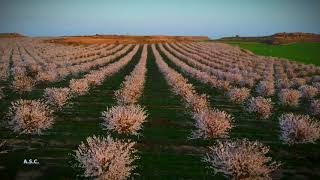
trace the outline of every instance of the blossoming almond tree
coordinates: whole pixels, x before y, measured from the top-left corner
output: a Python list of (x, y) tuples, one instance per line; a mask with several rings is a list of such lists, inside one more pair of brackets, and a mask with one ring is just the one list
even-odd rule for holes
[(259, 95), (267, 97), (268, 96), (272, 96), (275, 92), (275, 90), (273, 82), (269, 81), (260, 81), (256, 88), (256, 91)]
[(267, 118), (272, 114), (271, 109), (272, 111), (272, 103), (270, 98), (267, 99), (260, 96), (258, 97), (251, 97), (248, 101), (246, 105), (246, 110), (251, 113), (255, 113), (262, 118), (266, 119)]
[(249, 98), (250, 94), (250, 90), (247, 88), (233, 88), (228, 91), (227, 95), (230, 100), (230, 101), (234, 102), (238, 104), (242, 103), (247, 99)]
[[(135, 143), (120, 141), (122, 140), (114, 140), (109, 136), (106, 138), (102, 138), (93, 136), (88, 138), (86, 143), (81, 143), (75, 155), (76, 159), (79, 162), (78, 167), (84, 168), (84, 176), (87, 177), (97, 179), (113, 179), (118, 180), (126, 179), (130, 176), (131, 172), (135, 167), (131, 164), (138, 157), (134, 155), (136, 151), (133, 147)], [(131, 104), (133, 105), (123, 105), (115, 106), (102, 113), (104, 121), (102, 124), (106, 129), (115, 131), (119, 133), (132, 134), (136, 135), (141, 128), (141, 124), (145, 121), (146, 115), (145, 110), (138, 105)], [(97, 71), (94, 71), (90, 74), (86, 75), (84, 79), (92, 85), (98, 85), (107, 77), (115, 73), (127, 64), (137, 52), (139, 48), (138, 44), (135, 48), (119, 61)], [(145, 52), (147, 47), (145, 46)]]
[(84, 78), (78, 79), (72, 79), (70, 82), (69, 87), (74, 94), (77, 95), (82, 95), (86, 94), (89, 90), (90, 86), (97, 85), (101, 84), (103, 80), (117, 72), (122, 68), (129, 62), (139, 49), (139, 45), (136, 45), (132, 50), (118, 61), (117, 61), (99, 69), (91, 71), (88, 75), (87, 73)]
[(74, 156), (77, 162), (76, 167), (81, 167), (84, 171), (84, 177), (92, 179), (111, 180), (123, 180), (129, 178), (135, 168), (133, 164), (138, 157), (135, 155), (136, 151), (134, 148), (135, 143), (133, 142), (114, 139), (109, 136), (105, 137), (93, 136), (87, 138), (85, 142), (81, 142), (81, 143), (76, 151)]
[(168, 66), (163, 60), (161, 56), (154, 45), (152, 45), (153, 54), (154, 54), (157, 66), (164, 76), (167, 82), (171, 87), (172, 91), (176, 94), (182, 97), (186, 104), (186, 106), (190, 108), (193, 115), (193, 117), (196, 121), (196, 126), (197, 130), (192, 133), (191, 138), (214, 138), (226, 136), (228, 132), (232, 127), (231, 123), (232, 119), (226, 112), (210, 109), (208, 99), (206, 95), (198, 95), (194, 88), (192, 84), (188, 83), (188, 80), (186, 79), (180, 74)]
[(118, 45), (109, 50), (103, 51), (103, 56), (101, 57), (97, 57), (93, 59), (88, 59), (88, 57), (84, 57), (80, 59), (77, 59), (76, 62), (72, 61), (67, 63), (67, 64), (71, 63), (73, 65), (65, 65), (61, 67), (53, 66), (49, 66), (45, 69), (39, 72), (38, 71), (37, 77), (36, 75), (38, 81), (50, 81), (52, 82), (57, 81), (62, 79), (66, 76), (71, 74), (76, 75), (82, 72), (84, 72), (88, 71), (93, 68), (105, 65), (106, 64), (119, 57), (128, 51), (132, 46), (133, 45), (129, 45), (123, 48), (123, 45)]
[(213, 169), (215, 173), (222, 172), (227, 178), (238, 179), (271, 179), (271, 173), (277, 169), (281, 165), (271, 159), (273, 158), (266, 156), (269, 151), (269, 147), (265, 146), (257, 141), (252, 142), (245, 139), (241, 140), (231, 141), (218, 141), (217, 145), (210, 147), (210, 152), (203, 158), (204, 162), (208, 163), (209, 167)]
[(87, 80), (85, 79), (72, 79), (70, 82), (70, 83), (69, 87), (72, 92), (77, 95), (85, 95), (89, 90), (89, 85)]
[(10, 119), (9, 120), (9, 126), (13, 131), (18, 133), (21, 134), (42, 134), (43, 130), (50, 129), (53, 123), (53, 119), (52, 115), (53, 111), (51, 110), (50, 109), (48, 105), (40, 100), (19, 100), (17, 101), (12, 103), (12, 106), (11, 106), (8, 114)]
[(223, 111), (216, 110), (216, 109), (211, 110), (207, 109), (209, 110), (202, 111), (198, 113), (195, 113), (193, 118), (196, 120), (196, 126), (197, 130), (196, 130), (192, 133), (191, 138), (202, 138), (207, 139), (221, 137), (227, 137), (229, 132), (233, 126), (231, 123), (232, 123), (233, 119), (230, 115)]
[[(168, 51), (166, 50), (162, 44), (159, 44), (159, 47), (162, 52), (175, 64), (185, 72), (189, 75), (199, 80), (200, 81), (213, 87), (216, 88), (223, 90), (228, 90), (230, 87), (230, 83), (227, 81), (220, 79), (217, 78), (217, 77), (210, 74), (204, 71), (199, 70), (191, 66), (190, 66), (176, 57)], [(188, 60), (197, 64), (199, 63), (188, 58)], [(207, 67), (206, 69), (212, 70), (212, 68)]]
[(19, 92), (19, 93), (28, 92), (32, 91), (33, 87), (34, 87), (36, 82), (31, 78), (33, 77), (27, 76), (15, 76), (13, 83), (12, 81), (12, 86), (15, 90)]
[(103, 112), (102, 113), (102, 117), (104, 121), (102, 124), (106, 129), (117, 132), (121, 134), (128, 134), (139, 135), (138, 131), (142, 128), (143, 123), (147, 117), (147, 114), (143, 107), (135, 104), (138, 100), (142, 93), (145, 80), (146, 69), (147, 51), (147, 45), (144, 45), (139, 63), (136, 66), (129, 76), (125, 76), (125, 81), (120, 85), (120, 89), (115, 92), (115, 97), (118, 105), (110, 108)]
[(120, 89), (115, 92), (115, 97), (117, 101), (118, 104), (122, 105), (129, 104), (133, 104), (137, 102), (142, 93), (145, 81), (145, 77), (147, 70), (146, 66), (147, 58), (147, 45), (144, 45), (143, 48), (140, 61), (139, 62), (134, 69), (130, 75), (125, 77), (125, 81), (121, 84)]
[(57, 106), (59, 108), (63, 107), (68, 101), (70, 98), (71, 97), (70, 90), (69, 88), (46, 88), (44, 94), (45, 99), (52, 105)]
[(318, 93), (318, 89), (315, 87), (308, 85), (304, 85), (299, 88), (299, 89), (301, 93), (303, 98), (307, 99), (311, 99), (315, 97)]
[(132, 104), (130, 105), (124, 105), (114, 106), (110, 108), (106, 111), (102, 112), (102, 117), (104, 121), (102, 124), (105, 128), (109, 130), (118, 132), (120, 134), (129, 134), (138, 135), (138, 131), (142, 128), (143, 123), (147, 117), (147, 115), (144, 109), (139, 105)]
[(287, 114), (283, 114), (279, 119), (280, 127), (282, 132), (281, 133), (281, 137), (280, 137), (283, 142), (287, 144), (308, 143), (313, 143), (320, 138), (320, 124), (319, 122), (312, 119), (307, 115), (294, 115), (293, 113), (289, 113)]
[(207, 96), (205, 95), (198, 95), (195, 91), (193, 85), (189, 83), (187, 79), (177, 72), (169, 67), (163, 60), (161, 56), (157, 50), (156, 49), (154, 45), (152, 45), (153, 52), (156, 58), (156, 63), (163, 74), (168, 83), (171, 87), (173, 92), (178, 95), (180, 95), (189, 107), (195, 112), (201, 112), (199, 111), (209, 108)]
[(310, 106), (310, 110), (311, 114), (315, 116), (320, 117), (320, 100), (312, 100)]
[(294, 107), (298, 106), (301, 95), (301, 94), (298, 90), (290, 89), (282, 89), (279, 93), (278, 95), (280, 103), (281, 104), (286, 106), (290, 106)]

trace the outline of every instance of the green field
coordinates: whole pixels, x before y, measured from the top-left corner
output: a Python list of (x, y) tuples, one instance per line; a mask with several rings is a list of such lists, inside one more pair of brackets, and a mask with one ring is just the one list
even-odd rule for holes
[(254, 42), (226, 42), (229, 44), (241, 47), (242, 48), (249, 50), (256, 54), (261, 55), (268, 56), (281, 57), (286, 58), (300, 62), (308, 64), (313, 64), (319, 66), (320, 66), (320, 43), (297, 43), (285, 45), (271, 45), (262, 43)]

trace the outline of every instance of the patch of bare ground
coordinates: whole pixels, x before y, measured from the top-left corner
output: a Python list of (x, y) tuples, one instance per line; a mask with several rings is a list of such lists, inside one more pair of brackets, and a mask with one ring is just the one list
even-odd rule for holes
[(272, 44), (276, 45), (283, 44), (287, 44), (299, 42), (320, 42), (320, 34), (307, 33), (297, 32), (295, 33), (279, 33), (275, 34), (272, 36), (273, 38)]
[(54, 39), (46, 40), (49, 42), (67, 44), (144, 44), (163, 43), (183, 42), (194, 41), (206, 40), (210, 39), (206, 36), (152, 36), (137, 36), (117, 35), (96, 35), (92, 36), (71, 36)]

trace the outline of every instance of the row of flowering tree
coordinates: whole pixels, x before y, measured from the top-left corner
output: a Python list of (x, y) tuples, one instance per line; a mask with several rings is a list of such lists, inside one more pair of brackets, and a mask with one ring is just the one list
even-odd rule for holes
[[(166, 44), (165, 46), (159, 45), (160, 50), (177, 66), (185, 73), (204, 83), (208, 84), (212, 87), (225, 90), (216, 86), (212, 82), (218, 79), (227, 81), (230, 85), (225, 91), (230, 100), (236, 103), (244, 104), (247, 111), (255, 113), (260, 117), (265, 119), (270, 117), (272, 110), (272, 102), (270, 98), (265, 98), (263, 97), (273, 96), (275, 92), (274, 84), (273, 80), (267, 80), (273, 74), (273, 70), (263, 74), (262, 79), (256, 86), (255, 90), (257, 94), (262, 96), (249, 98), (251, 90), (245, 87), (236, 87), (238, 84), (231, 79), (224, 77), (210, 76), (210, 74), (216, 75), (205, 64), (201, 64), (195, 56), (185, 55), (172, 48), (175, 46)], [(229, 169), (232, 167), (238, 166), (240, 167), (247, 162), (245, 159), (253, 155), (245, 154), (254, 152), (244, 150), (243, 143), (249, 147), (251, 146), (256, 152), (261, 151), (260, 156), (264, 156), (269, 150), (267, 147), (263, 147), (260, 143), (256, 142), (251, 144), (245, 140), (233, 142), (231, 141), (219, 142), (219, 145), (211, 149), (214, 155), (208, 154), (205, 160), (214, 168), (218, 171), (222, 172), (235, 178), (241, 177), (244, 173), (249, 176), (244, 178), (255, 178), (246, 172), (241, 172), (241, 168), (237, 173)], [(282, 142), (287, 144), (304, 143), (314, 143), (320, 138), (320, 123), (306, 115), (304, 116), (296, 114), (283, 114), (279, 119), (279, 125), (281, 129), (281, 133), (280, 138)], [(299, 97), (303, 97), (307, 99), (311, 99), (316, 96), (318, 92), (315, 87), (301, 84), (297, 84), (298, 90), (292, 90), (282, 89), (279, 93), (279, 98), (281, 103), (292, 102), (293, 105), (298, 103)], [(251, 164), (250, 169), (257, 174), (259, 171), (264, 172), (259, 175), (265, 178), (270, 178), (269, 173), (277, 168), (280, 164), (273, 162), (274, 163), (269, 163), (267, 159), (260, 161), (256, 160), (258, 164)], [(240, 161), (244, 164), (236, 164), (240, 159), (233, 161), (232, 155), (239, 156), (239, 154), (232, 154), (231, 152), (240, 150), (243, 154), (245, 158)], [(319, 105), (319, 101), (315, 100), (311, 104), (313, 114), (317, 114)], [(286, 92), (290, 92), (295, 91), (297, 95), (287, 95)], [(237, 150), (231, 149), (227, 146), (240, 148)], [(233, 88), (231, 84), (237, 85)], [(226, 152), (230, 150), (230, 154)], [(266, 164), (270, 164), (269, 168)], [(231, 165), (230, 163), (236, 163)]]
[[(9, 111), (9, 117), (8, 126), (15, 132), (22, 134), (41, 134), (45, 130), (50, 128), (54, 122), (53, 113), (54, 110), (58, 110), (67, 104), (71, 97), (75, 97), (79, 96), (84, 95), (89, 92), (90, 87), (99, 85), (107, 78), (111, 76), (117, 72), (127, 64), (137, 52), (140, 46), (136, 45), (128, 54), (117, 61), (108, 65), (97, 70), (92, 71), (84, 77), (80, 79), (74, 79), (70, 81), (70, 87), (58, 88), (46, 88), (42, 99), (34, 100), (19, 100), (15, 102), (12, 102), (12, 105)], [(92, 78), (96, 78), (94, 83), (89, 83)]]
[[(135, 142), (128, 140), (123, 140), (113, 139), (109, 134), (106, 138), (93, 136), (94, 137), (88, 137), (86, 141), (81, 143), (81, 144), (76, 151), (75, 157), (77, 161), (77, 167), (83, 168), (85, 177), (103, 179), (126, 179), (131, 176), (132, 173), (135, 168), (134, 161), (139, 158), (136, 154)], [(140, 60), (133, 70), (130, 75), (126, 76), (119, 89), (115, 92), (114, 97), (116, 101), (116, 105), (106, 109), (106, 111), (102, 112), (102, 117), (103, 121), (102, 126), (108, 131), (120, 134), (127, 134), (138, 135), (147, 117), (147, 114), (143, 107), (136, 103), (142, 94), (147, 70), (146, 66), (147, 60), (147, 50), (148, 46), (144, 44)]]
[[(266, 118), (270, 116), (272, 105), (271, 97), (277, 95), (279, 101), (278, 104), (282, 106), (285, 105), (298, 106), (300, 101), (305, 99), (309, 101), (309, 103), (311, 114), (318, 114), (315, 97), (319, 95), (319, 84), (317, 81), (317, 75), (310, 79), (309, 79), (308, 83), (312, 83), (312, 85), (307, 85), (307, 82), (304, 78), (292, 78), (288, 85), (284, 84), (282, 79), (278, 78), (279, 68), (283, 67), (285, 63), (281, 61), (272, 59), (267, 59), (264, 57), (258, 57), (254, 59), (251, 54), (248, 58), (240, 53), (236, 54), (244, 58), (244, 60), (232, 58), (235, 54), (231, 47), (222, 47), (225, 49), (231, 49), (228, 53), (221, 53), (218, 44), (217, 53), (208, 53), (204, 55), (204, 50), (203, 52), (199, 46), (197, 50), (195, 45), (193, 43), (191, 48), (189, 44), (165, 44), (165, 46), (160, 45), (161, 50), (178, 66), (185, 72), (202, 82), (209, 84), (212, 87), (224, 90), (226, 95), (232, 101), (238, 103), (243, 103), (249, 98), (250, 92), (255, 93), (260, 97), (252, 99), (245, 104), (247, 112), (254, 112), (262, 117)], [(212, 82), (218, 81), (223, 82), (225, 88), (218, 86)], [(221, 54), (229, 58), (229, 60), (218, 58)], [(306, 66), (314, 69), (314, 74), (318, 70), (312, 66)], [(232, 62), (233, 66), (228, 62), (228, 61)], [(251, 63), (254, 60), (258, 62)], [(248, 66), (249, 70), (244, 68)], [(251, 86), (255, 86), (251, 90)], [(250, 66), (254, 67), (256, 68), (250, 68)], [(232, 70), (225, 70), (228, 68)], [(203, 75), (207, 73), (210, 75)]]

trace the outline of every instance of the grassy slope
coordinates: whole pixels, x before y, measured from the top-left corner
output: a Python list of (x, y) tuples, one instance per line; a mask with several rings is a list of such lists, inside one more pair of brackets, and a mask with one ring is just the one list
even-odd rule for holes
[(261, 55), (279, 57), (287, 58), (308, 64), (314, 64), (318, 66), (320, 66), (320, 43), (299, 43), (284, 45), (270, 45), (261, 43), (251, 42), (226, 42), (229, 44), (238, 46), (242, 48), (247, 49), (251, 51), (256, 54)]

